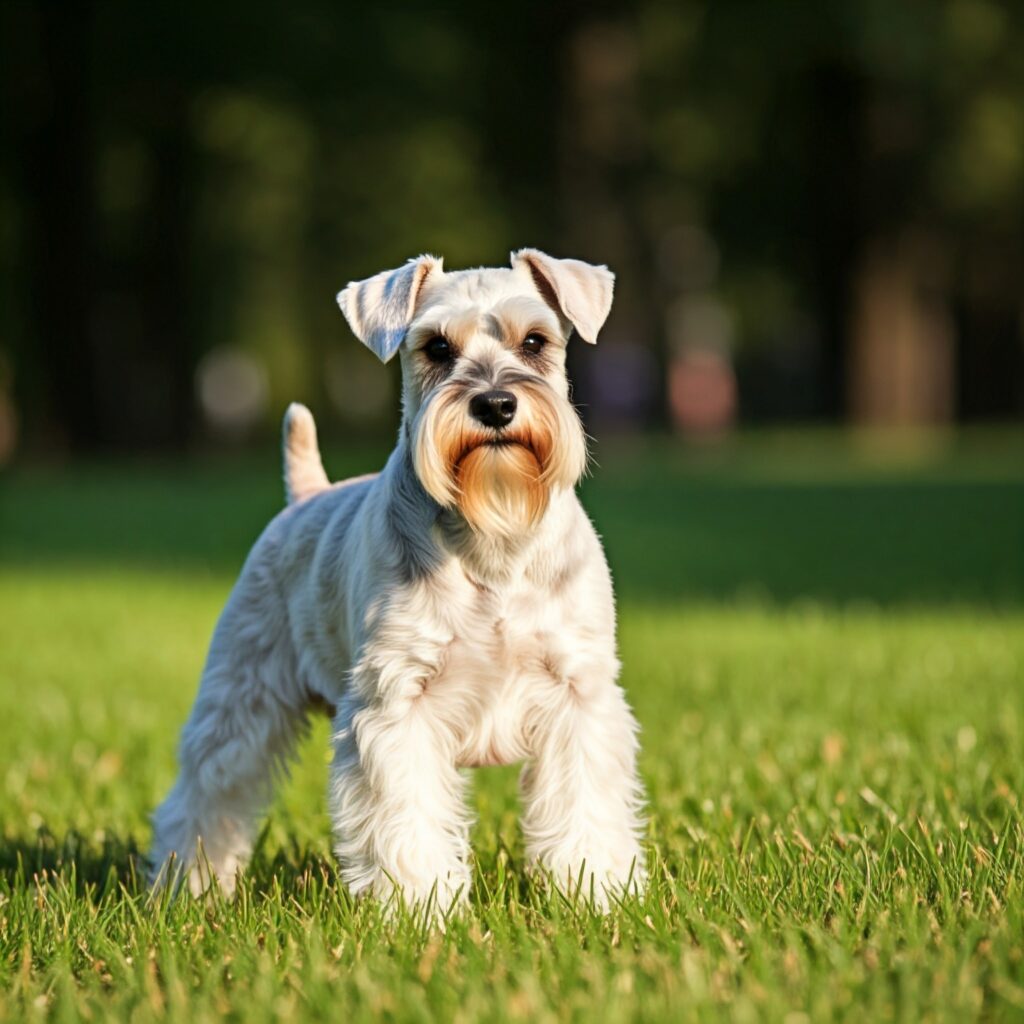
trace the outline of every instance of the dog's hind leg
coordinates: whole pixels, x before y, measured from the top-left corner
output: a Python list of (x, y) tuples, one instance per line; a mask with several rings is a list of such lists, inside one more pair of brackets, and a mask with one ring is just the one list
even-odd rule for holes
[(154, 835), (150, 857), (151, 881), (155, 886), (184, 882), (197, 895), (215, 878), (223, 890), (233, 892), (236, 875), (249, 858), (256, 821), (270, 799), (273, 780), (287, 768), (287, 761), (306, 726), (308, 702), (296, 680), (296, 667), (280, 601), (255, 567), (248, 565), (215, 631), (197, 699), (181, 737), (179, 749), (180, 774), (172, 790), (153, 817)]

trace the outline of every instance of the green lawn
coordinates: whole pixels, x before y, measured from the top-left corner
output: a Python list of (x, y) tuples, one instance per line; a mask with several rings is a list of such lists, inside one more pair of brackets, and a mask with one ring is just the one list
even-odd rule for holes
[[(149, 902), (133, 871), (133, 855), (148, 845), (147, 815), (172, 781), (175, 737), (191, 702), (209, 633), (246, 549), (280, 501), (274, 454), (177, 466), (126, 465), (9, 472), (0, 487), (0, 1019), (265, 1020), (276, 1019), (547, 1020), (1024, 1020), (1024, 440), (1018, 433), (893, 453), (802, 435), (751, 438), (726, 452), (691, 452), (662, 443), (607, 446), (583, 495), (607, 543), (620, 594), (623, 679), (643, 728), (642, 769), (650, 790), (650, 893), (603, 919), (530, 887), (523, 879), (514, 769), (475, 773), (477, 877), (469, 911), (438, 935), (413, 920), (381, 921), (372, 905), (352, 903), (335, 878), (324, 797), (327, 726), (317, 727), (264, 832), (238, 900)], [(368, 467), (367, 457), (340, 454), (328, 462), (335, 474)]]

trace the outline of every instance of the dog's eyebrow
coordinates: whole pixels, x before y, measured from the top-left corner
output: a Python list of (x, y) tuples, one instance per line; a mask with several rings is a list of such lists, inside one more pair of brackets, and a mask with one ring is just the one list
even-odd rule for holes
[(542, 301), (526, 296), (516, 296), (500, 301), (486, 319), (493, 321), (498, 331), (497, 336), (507, 344), (519, 344), (530, 332), (540, 332), (552, 340), (564, 340), (564, 335), (558, 320), (550, 309)]
[(481, 317), (477, 309), (463, 309), (452, 312), (438, 310), (432, 315), (428, 314), (413, 324), (410, 330), (410, 337), (417, 342), (438, 335), (444, 336), (459, 349), (463, 349), (479, 330)]
[(451, 314), (444, 323), (444, 335), (461, 348), (466, 346), (475, 334), (479, 331), (481, 318), (478, 309), (468, 309)]

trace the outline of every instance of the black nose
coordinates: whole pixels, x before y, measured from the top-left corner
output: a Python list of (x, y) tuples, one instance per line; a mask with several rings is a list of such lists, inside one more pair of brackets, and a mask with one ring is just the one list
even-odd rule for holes
[(470, 402), (470, 412), (475, 419), (486, 426), (500, 428), (507, 426), (513, 420), (517, 406), (517, 399), (511, 392), (500, 390), (492, 390), (474, 396)]

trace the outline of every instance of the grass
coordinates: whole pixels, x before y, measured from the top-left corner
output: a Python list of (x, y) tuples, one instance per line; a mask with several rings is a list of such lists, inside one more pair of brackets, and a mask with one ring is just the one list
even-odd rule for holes
[[(317, 728), (274, 808), (237, 901), (149, 901), (134, 875), (133, 856), (148, 844), (147, 815), (172, 781), (175, 735), (190, 705), (209, 633), (245, 550), (279, 500), (272, 457), (175, 466), (88, 467), (9, 474), (0, 498), (0, 1020), (531, 1020), (1024, 1020), (1024, 465), (1018, 443), (967, 443), (891, 462), (835, 439), (759, 438), (715, 456), (658, 445), (605, 450), (584, 498), (605, 537), (620, 591), (623, 679), (643, 727), (643, 772), (650, 791), (651, 892), (604, 919), (535, 889), (523, 878), (514, 769), (476, 772), (476, 876), (469, 911), (439, 935), (412, 918), (383, 922), (371, 904), (354, 904), (336, 881), (324, 801), (326, 726)], [(357, 456), (331, 459), (336, 474), (361, 467)]]

